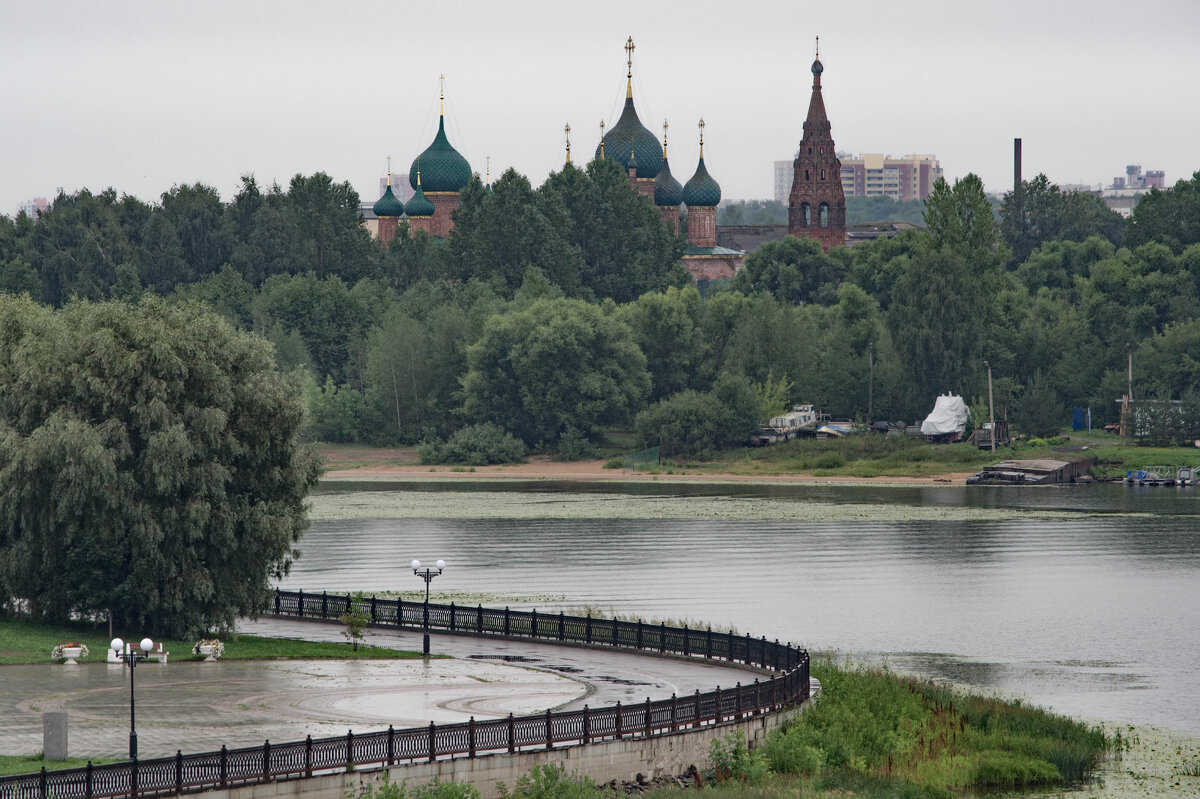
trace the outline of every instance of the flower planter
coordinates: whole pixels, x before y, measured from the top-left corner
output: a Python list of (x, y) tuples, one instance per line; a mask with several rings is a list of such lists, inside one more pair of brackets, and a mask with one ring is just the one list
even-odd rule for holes
[(204, 662), (215, 662), (216, 659), (213, 655), (215, 647), (212, 645), (201, 645), (197, 647), (200, 655), (204, 657)]
[(78, 665), (77, 659), (82, 655), (82, 647), (65, 647), (61, 649), (64, 660), (63, 665)]

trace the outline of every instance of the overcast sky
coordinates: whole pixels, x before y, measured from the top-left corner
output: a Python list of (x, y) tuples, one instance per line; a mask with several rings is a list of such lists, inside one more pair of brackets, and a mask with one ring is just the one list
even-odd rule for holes
[(493, 177), (511, 166), (538, 184), (563, 161), (563, 124), (571, 123), (575, 154), (591, 158), (602, 120), (614, 123), (625, 94), (625, 37), (634, 36), (634, 98), (643, 123), (660, 135), (663, 118), (669, 119), (673, 174), (686, 181), (697, 160), (696, 120), (705, 118), (706, 164), (728, 198), (771, 198), (773, 160), (790, 158), (799, 141), (810, 92), (814, 37), (820, 35), (825, 100), (838, 150), (892, 154), (934, 153), (950, 179), (975, 171), (991, 191), (1006, 191), (1012, 182), (1012, 138), (1023, 137), (1025, 178), (1044, 171), (1055, 183), (1108, 183), (1129, 164), (1164, 170), (1169, 184), (1200, 168), (1200, 0), (947, 0), (935, 2), (657, 2), (371, 2), (58, 2), (0, 0), (0, 214), (11, 214), (30, 197), (109, 187), (153, 202), (174, 184), (202, 181), (230, 199), (246, 172), (265, 184), (319, 171), (350, 182), (372, 202), (390, 154), (395, 172), (404, 172), (436, 132), (439, 73), (446, 75), (447, 125), (451, 142), (481, 175), (490, 154)]

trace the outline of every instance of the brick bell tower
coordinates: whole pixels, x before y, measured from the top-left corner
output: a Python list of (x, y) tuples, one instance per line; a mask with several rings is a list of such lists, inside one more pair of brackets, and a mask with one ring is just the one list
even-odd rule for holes
[(845, 245), (846, 236), (845, 196), (840, 176), (841, 164), (835, 153), (835, 147), (821, 92), (821, 77), (823, 67), (819, 59), (819, 36), (816, 57), (811, 68), (813, 76), (812, 94), (798, 154), (794, 162), (794, 180), (789, 198), (788, 235), (816, 239), (827, 252), (831, 247)]

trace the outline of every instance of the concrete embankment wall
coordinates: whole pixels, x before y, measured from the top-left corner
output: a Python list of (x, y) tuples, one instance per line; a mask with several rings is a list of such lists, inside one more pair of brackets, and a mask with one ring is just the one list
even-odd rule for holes
[(738, 729), (743, 731), (751, 747), (762, 744), (768, 733), (780, 726), (789, 713), (777, 713), (649, 738), (632, 738), (536, 751), (482, 755), (475, 758), (461, 758), (286, 780), (205, 792), (214, 799), (345, 799), (348, 786), (357, 793), (361, 786), (381, 782), (386, 772), (391, 781), (419, 785), (437, 780), (471, 783), (481, 792), (483, 799), (493, 799), (500, 796), (496, 783), (502, 782), (511, 790), (517, 780), (536, 766), (552, 762), (601, 784), (614, 779), (633, 781), (639, 773), (647, 779), (682, 774), (691, 764), (701, 768), (707, 765), (710, 743)]

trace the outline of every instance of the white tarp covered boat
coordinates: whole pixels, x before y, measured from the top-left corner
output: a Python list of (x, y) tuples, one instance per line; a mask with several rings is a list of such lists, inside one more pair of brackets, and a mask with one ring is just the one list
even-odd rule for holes
[(965, 433), (969, 415), (969, 410), (962, 397), (948, 394), (936, 398), (935, 405), (931, 413), (922, 423), (920, 429), (922, 434), (931, 437), (949, 437), (952, 441), (961, 436)]

